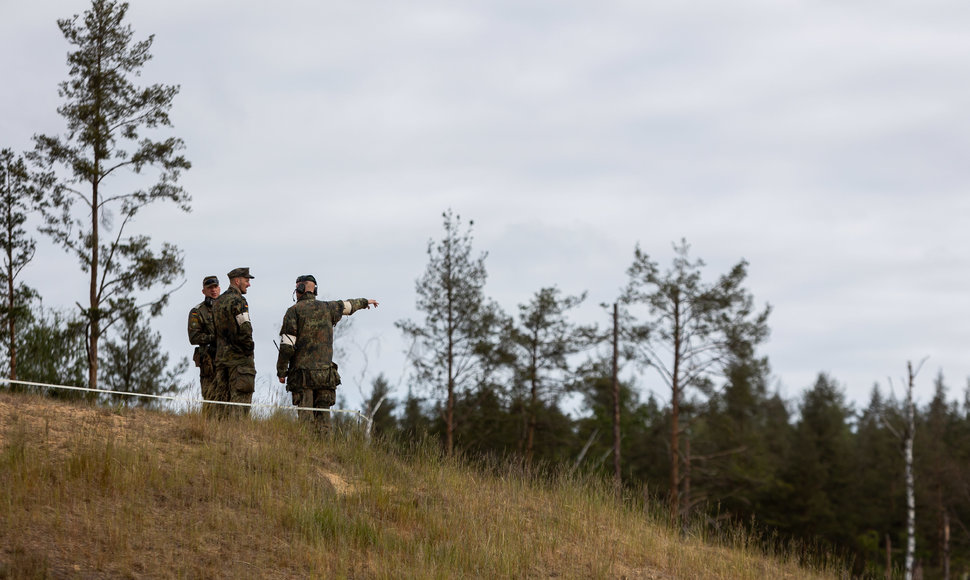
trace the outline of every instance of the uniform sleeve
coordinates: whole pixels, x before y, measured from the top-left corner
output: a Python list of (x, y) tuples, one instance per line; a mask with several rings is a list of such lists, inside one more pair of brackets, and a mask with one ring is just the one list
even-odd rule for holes
[(368, 300), (365, 298), (360, 298), (356, 299), (351, 299), (342, 301), (342, 315), (350, 315), (359, 310), (366, 309), (368, 306)]
[(197, 345), (204, 345), (212, 343), (215, 339), (215, 335), (206, 331), (203, 323), (201, 314), (198, 308), (192, 308), (189, 314), (188, 321), (188, 333), (190, 344)]
[(289, 308), (286, 312), (280, 332), (280, 345), (277, 363), (277, 377), (284, 377), (288, 375), (289, 363), (295, 352), (295, 346), (297, 339), (298, 327), (296, 314), (293, 308)]
[(232, 305), (231, 315), (233, 315), (236, 327), (235, 340), (236, 345), (245, 353), (250, 354), (254, 353), (254, 346), (252, 326), (249, 315), (248, 302), (243, 298)]

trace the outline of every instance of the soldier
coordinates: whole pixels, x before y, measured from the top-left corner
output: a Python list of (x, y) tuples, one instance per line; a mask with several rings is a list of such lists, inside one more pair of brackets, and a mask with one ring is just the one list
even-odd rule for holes
[[(216, 342), (213, 314), (213, 303), (220, 293), (220, 285), (217, 276), (206, 276), (203, 281), (202, 293), (205, 297), (203, 301), (191, 309), (188, 318), (188, 332), (190, 344), (196, 345), (193, 358), (195, 364), (200, 370), (200, 376), (201, 392), (203, 400), (210, 401), (215, 400), (215, 372), (214, 359), (216, 352)], [(212, 417), (217, 411), (212, 404), (203, 403), (202, 412), (204, 417)]]
[[(335, 403), (335, 390), (340, 381), (337, 366), (333, 361), (333, 326), (344, 316), (379, 304), (376, 300), (362, 298), (342, 301), (316, 301), (316, 281), (313, 275), (303, 275), (296, 279), (297, 302), (286, 311), (280, 332), (281, 342), (277, 364), (277, 373), (280, 383), (285, 383), (295, 406), (318, 409), (330, 409)], [(329, 429), (329, 412), (317, 411), (298, 411), (300, 419), (313, 423), (322, 433)]]
[[(213, 310), (216, 333), (215, 384), (217, 400), (250, 404), (255, 386), (254, 345), (248, 305), (245, 295), (253, 277), (249, 272), (249, 268), (236, 268), (228, 273), (230, 287), (218, 297), (214, 305)], [(223, 416), (248, 416), (249, 407), (227, 406)]]

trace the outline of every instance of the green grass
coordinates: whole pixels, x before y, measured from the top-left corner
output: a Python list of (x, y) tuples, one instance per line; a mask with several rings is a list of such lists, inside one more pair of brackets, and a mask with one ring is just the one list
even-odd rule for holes
[(511, 578), (534, 577), (595, 578), (821, 578), (840, 576), (839, 563), (830, 558), (809, 560), (796, 548), (768, 555), (761, 540), (739, 530), (713, 538), (701, 528), (685, 535), (668, 529), (661, 509), (633, 501), (617, 502), (607, 481), (541, 472), (521, 465), (467, 461), (442, 456), (433, 445), (418, 442), (404, 447), (379, 441), (368, 443), (352, 432), (320, 438), (285, 416), (261, 420), (207, 422), (197, 414), (181, 415), (135, 410), (123, 411), (60, 403), (23, 395), (1, 394), (0, 411), (0, 578), (98, 577), (259, 578)]

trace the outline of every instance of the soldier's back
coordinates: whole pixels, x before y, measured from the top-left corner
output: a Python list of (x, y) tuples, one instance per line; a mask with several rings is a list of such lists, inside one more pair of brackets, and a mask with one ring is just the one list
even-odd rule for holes
[(333, 326), (339, 318), (339, 313), (333, 303), (315, 300), (300, 300), (291, 307), (297, 319), (298, 332), (294, 364), (294, 368), (320, 368), (331, 364), (333, 351)]

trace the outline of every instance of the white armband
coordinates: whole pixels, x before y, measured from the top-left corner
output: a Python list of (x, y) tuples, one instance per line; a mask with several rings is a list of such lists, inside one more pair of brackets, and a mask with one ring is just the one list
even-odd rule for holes
[(235, 317), (238, 326), (240, 326), (245, 323), (250, 321), (249, 312), (247, 311), (239, 314)]
[(285, 334), (281, 334), (281, 346), (289, 345), (290, 346), (294, 346), (296, 341), (296, 337), (292, 335)]
[(348, 315), (352, 314), (353, 310), (353, 307), (350, 301), (343, 301), (344, 310), (343, 311), (343, 315)]

